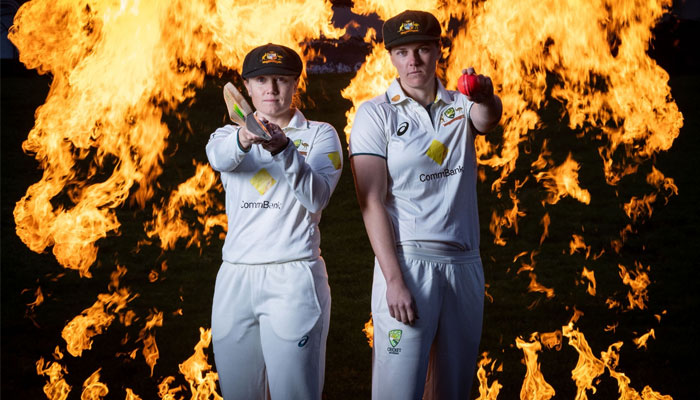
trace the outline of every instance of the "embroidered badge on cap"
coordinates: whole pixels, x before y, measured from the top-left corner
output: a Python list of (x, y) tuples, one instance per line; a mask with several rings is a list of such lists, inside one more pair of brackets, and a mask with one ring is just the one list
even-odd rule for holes
[(420, 24), (411, 20), (405, 20), (399, 27), (399, 29), (398, 33), (402, 34), (402, 35), (407, 33), (414, 32), (418, 32), (420, 27)]
[(282, 62), (283, 56), (274, 51), (269, 51), (265, 53), (264, 53), (261, 59), (262, 64), (272, 63), (281, 64)]

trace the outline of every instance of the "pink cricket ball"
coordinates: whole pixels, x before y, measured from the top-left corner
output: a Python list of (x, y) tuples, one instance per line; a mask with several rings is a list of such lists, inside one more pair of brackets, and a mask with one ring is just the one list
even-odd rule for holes
[(471, 96), (479, 91), (480, 87), (479, 82), (477, 75), (471, 74), (464, 74), (460, 76), (458, 83), (458, 90), (462, 93), (468, 96)]

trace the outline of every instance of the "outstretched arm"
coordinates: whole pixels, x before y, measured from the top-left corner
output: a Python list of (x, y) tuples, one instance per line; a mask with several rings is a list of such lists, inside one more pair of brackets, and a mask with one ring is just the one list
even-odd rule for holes
[[(500, 121), (502, 114), (502, 104), (500, 99), (494, 92), (493, 84), (490, 77), (482, 75), (477, 75), (479, 83), (479, 90), (467, 98), (475, 103), (470, 110), (470, 118), (473, 125), (479, 133), (486, 133), (496, 127)], [(474, 68), (470, 67), (462, 71), (465, 74), (475, 74)]]

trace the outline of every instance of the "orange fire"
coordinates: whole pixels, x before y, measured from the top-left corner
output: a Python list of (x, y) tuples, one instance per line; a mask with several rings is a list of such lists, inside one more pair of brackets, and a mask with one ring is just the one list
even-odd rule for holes
[(370, 319), (366, 322), (362, 331), (366, 336), (370, 347), (373, 347), (373, 336), (374, 332), (373, 325), (373, 321), (370, 313)]
[(92, 345), (92, 337), (100, 334), (109, 327), (115, 318), (115, 314), (122, 310), (125, 306), (130, 296), (129, 290), (121, 289), (111, 294), (102, 294), (98, 295), (98, 299), (93, 305), (71, 320), (64, 328), (62, 332), (62, 336), (66, 342), (66, 349), (72, 356), (77, 357), (81, 356), (84, 350), (91, 349)]
[(622, 265), (618, 266), (620, 270), (619, 274), (622, 279), (624, 284), (630, 286), (631, 291), (628, 292), (629, 309), (633, 309), (636, 307), (640, 309), (646, 308), (646, 302), (648, 298), (647, 292), (647, 288), (650, 283), (649, 277), (646, 271), (649, 268), (645, 268), (642, 264), (636, 262), (637, 271), (629, 271)]
[(481, 359), (478, 363), (478, 369), (476, 374), (479, 384), (479, 396), (476, 400), (496, 400), (502, 385), (495, 379), (489, 386), (488, 377), (489, 373), (484, 368), (490, 364), (490, 369), (493, 373), (496, 361), (492, 361), (487, 352), (484, 352)]
[(150, 366), (151, 372), (151, 376), (153, 376), (154, 367), (159, 357), (159, 351), (156, 342), (154, 328), (163, 324), (163, 313), (156, 311), (151, 313), (147, 319), (145, 327), (139, 332), (139, 340), (143, 342), (143, 348), (142, 353), (146, 362)]
[[(177, 114), (177, 106), (194, 97), (206, 74), (240, 68), (244, 55), (255, 45), (271, 42), (285, 44), (309, 58), (316, 55), (302, 43), (320, 37), (339, 38), (344, 32), (331, 26), (332, 9), (327, 1), (218, 0), (196, 1), (33, 0), (21, 6), (9, 34), (25, 66), (54, 77), (45, 104), (35, 111), (35, 124), (22, 148), (35, 157), (44, 173), (15, 206), (14, 215), (18, 235), (31, 251), (43, 252), (50, 248), (60, 264), (88, 279), (98, 254), (97, 241), (118, 234), (121, 225), (115, 210), (128, 204), (151, 209), (144, 230), (150, 239), (136, 244), (136, 248), (156, 240), (164, 252), (174, 249), (183, 238), (185, 246), (206, 246), (216, 234), (226, 230), (224, 207), (217, 199), (222, 189), (210, 167), (194, 162), (195, 172), (166, 197), (154, 198), (171, 134), (163, 117)], [(353, 11), (360, 14), (376, 13), (382, 20), (408, 8), (433, 11), (453, 40), (443, 46), (444, 66), (439, 73), (453, 90), (462, 69), (473, 65), (478, 72), (492, 77), (504, 106), (501, 138), (492, 142), (480, 135), (475, 142), (481, 182), (494, 175), (491, 190), (509, 205), (491, 210), (490, 231), (497, 246), (507, 246), (507, 238), (537, 214), (543, 227), (538, 249), (522, 251), (512, 261), (530, 253), (530, 260), (517, 271), (529, 274), (529, 289), (553, 298), (556, 291), (537, 282), (534, 259), (547, 237), (572, 237), (568, 254), (583, 253), (588, 261), (593, 251), (580, 234), (550, 232), (553, 207), (567, 197), (583, 206), (591, 204), (591, 194), (578, 174), (592, 167), (601, 170), (607, 185), (615, 186), (661, 152), (670, 149), (684, 121), (671, 95), (667, 75), (646, 53), (652, 29), (672, 0), (631, 1), (578, 3), (554, 0), (404, 1), (355, 0)], [(614, 344), (597, 359), (572, 322), (560, 332), (532, 335), (529, 342), (517, 337), (516, 344), (524, 352), (527, 372), (520, 394), (526, 398), (551, 398), (555, 392), (540, 373), (537, 354), (544, 349), (561, 348), (562, 334), (579, 353), (579, 361), (571, 374), (583, 399), (604, 366), (617, 381), (623, 395), (636, 398), (624, 373), (615, 371), (620, 344)], [(62, 333), (68, 353), (77, 358), (92, 346), (92, 338), (108, 329), (116, 318), (126, 327), (139, 319), (126, 305), (136, 294), (118, 285), (127, 268), (119, 265), (111, 278), (108, 294), (100, 294), (96, 302), (68, 323)], [(514, 174), (524, 145), (533, 142), (544, 122), (539, 111), (555, 102), (561, 104), (561, 116), (579, 138), (595, 137), (600, 164), (584, 166), (572, 150), (565, 159), (555, 158), (546, 139), (523, 175)], [(361, 68), (341, 94), (352, 102), (344, 132), (349, 136), (357, 105), (383, 92), (396, 75), (387, 54), (370, 29), (364, 40), (374, 46)], [(620, 254), (637, 223), (651, 217), (655, 202), (679, 194), (674, 182), (653, 165), (646, 181), (654, 191), (619, 201), (630, 221), (610, 243), (611, 253)], [(208, 392), (214, 397), (214, 375), (202, 351), (210, 342), (209, 331), (202, 329), (194, 355), (180, 366), (193, 394)], [(621, 281), (629, 287), (627, 307), (617, 297), (605, 300), (611, 308), (646, 309), (650, 268), (635, 260), (635, 270), (619, 265)], [(139, 334), (144, 358), (152, 373), (159, 357), (154, 330), (163, 324), (163, 312), (152, 310)], [(50, 399), (66, 398), (71, 389), (63, 378), (67, 369), (56, 362), (46, 363), (40, 358), (36, 372), (49, 378), (44, 390)], [(501, 385), (495, 380), (489, 387), (485, 367), (497, 364), (484, 354), (479, 366), (480, 398), (497, 398)], [(543, 213), (523, 209), (520, 193), (540, 190)], [(166, 376), (158, 386), (161, 399), (175, 399), (185, 386), (170, 387), (176, 378)], [(584, 267), (579, 279), (588, 283), (588, 294), (596, 295), (595, 274)], [(85, 383), (98, 391), (91, 398), (104, 397), (98, 370)], [(167, 266), (164, 261), (160, 271), (152, 269), (147, 280), (156, 285)], [(645, 386), (641, 399), (667, 398)], [(634, 341), (641, 349), (653, 335), (652, 330)], [(363, 329), (372, 346), (371, 318)], [(38, 288), (31, 309), (40, 305), (42, 293)], [(126, 398), (139, 399), (129, 388)], [(606, 251), (596, 249), (593, 261)]]
[(647, 347), (647, 341), (648, 341), (650, 337), (655, 339), (655, 334), (654, 329), (651, 329), (650, 331), (635, 339), (633, 339), (633, 341), (637, 347), (638, 348), (642, 348), (646, 349)]
[(583, 270), (581, 275), (582, 279), (582, 283), (584, 279), (588, 280), (587, 292), (592, 296), (595, 296), (596, 292), (596, 282), (595, 275), (594, 271), (590, 270), (588, 270), (584, 265)]
[(216, 383), (218, 379), (218, 373), (211, 371), (212, 367), (207, 361), (207, 357), (204, 353), (204, 349), (210, 345), (211, 341), (211, 329), (200, 328), (200, 340), (195, 347), (195, 353), (188, 359), (179, 366), (180, 371), (190, 385), (190, 389), (193, 398), (202, 399), (207, 399), (212, 398), (215, 400), (224, 400), (216, 391)]
[[(216, 193), (223, 189), (219, 183), (218, 176), (208, 165), (200, 164), (197, 168), (195, 175), (180, 185), (177, 190), (172, 193), (168, 202), (161, 208), (156, 207), (153, 212), (154, 220), (146, 224), (146, 232), (149, 237), (159, 236), (163, 250), (174, 249), (177, 240), (183, 238), (188, 240), (187, 247), (196, 244), (201, 247), (201, 236), (210, 237), (214, 227), (218, 226), (225, 232), (227, 227), (227, 221), (223, 204), (217, 200)], [(182, 216), (182, 211), (187, 208), (191, 208), (197, 213), (199, 225), (204, 227), (203, 231), (189, 225)]]
[(43, 390), (48, 399), (53, 400), (66, 400), (71, 390), (71, 386), (67, 384), (63, 376), (67, 373), (67, 370), (61, 365), (56, 362), (45, 363), (44, 359), (40, 358), (36, 365), (38, 375), (45, 375), (48, 377), (48, 381), (44, 386)]
[(83, 384), (83, 391), (81, 396), (81, 400), (99, 400), (108, 394), (109, 391), (107, 386), (103, 383), (99, 381), (100, 373), (99, 375), (100, 369), (97, 369)]
[(535, 339), (536, 335), (533, 335), (532, 341), (527, 342), (520, 338), (516, 338), (516, 344), (517, 348), (522, 349), (524, 354), (524, 363), (526, 366), (526, 373), (520, 394), (520, 399), (537, 399), (546, 400), (552, 398), (555, 394), (555, 390), (544, 378), (540, 370), (540, 366), (537, 360), (538, 358), (537, 354), (542, 348), (541, 343)]

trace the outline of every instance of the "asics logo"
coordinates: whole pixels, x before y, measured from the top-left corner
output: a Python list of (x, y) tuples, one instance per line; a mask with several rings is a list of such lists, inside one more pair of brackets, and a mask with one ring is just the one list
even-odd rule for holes
[(396, 133), (398, 136), (402, 136), (407, 130), (409, 126), (408, 122), (402, 122), (404, 123), (400, 124), (398, 128)]

